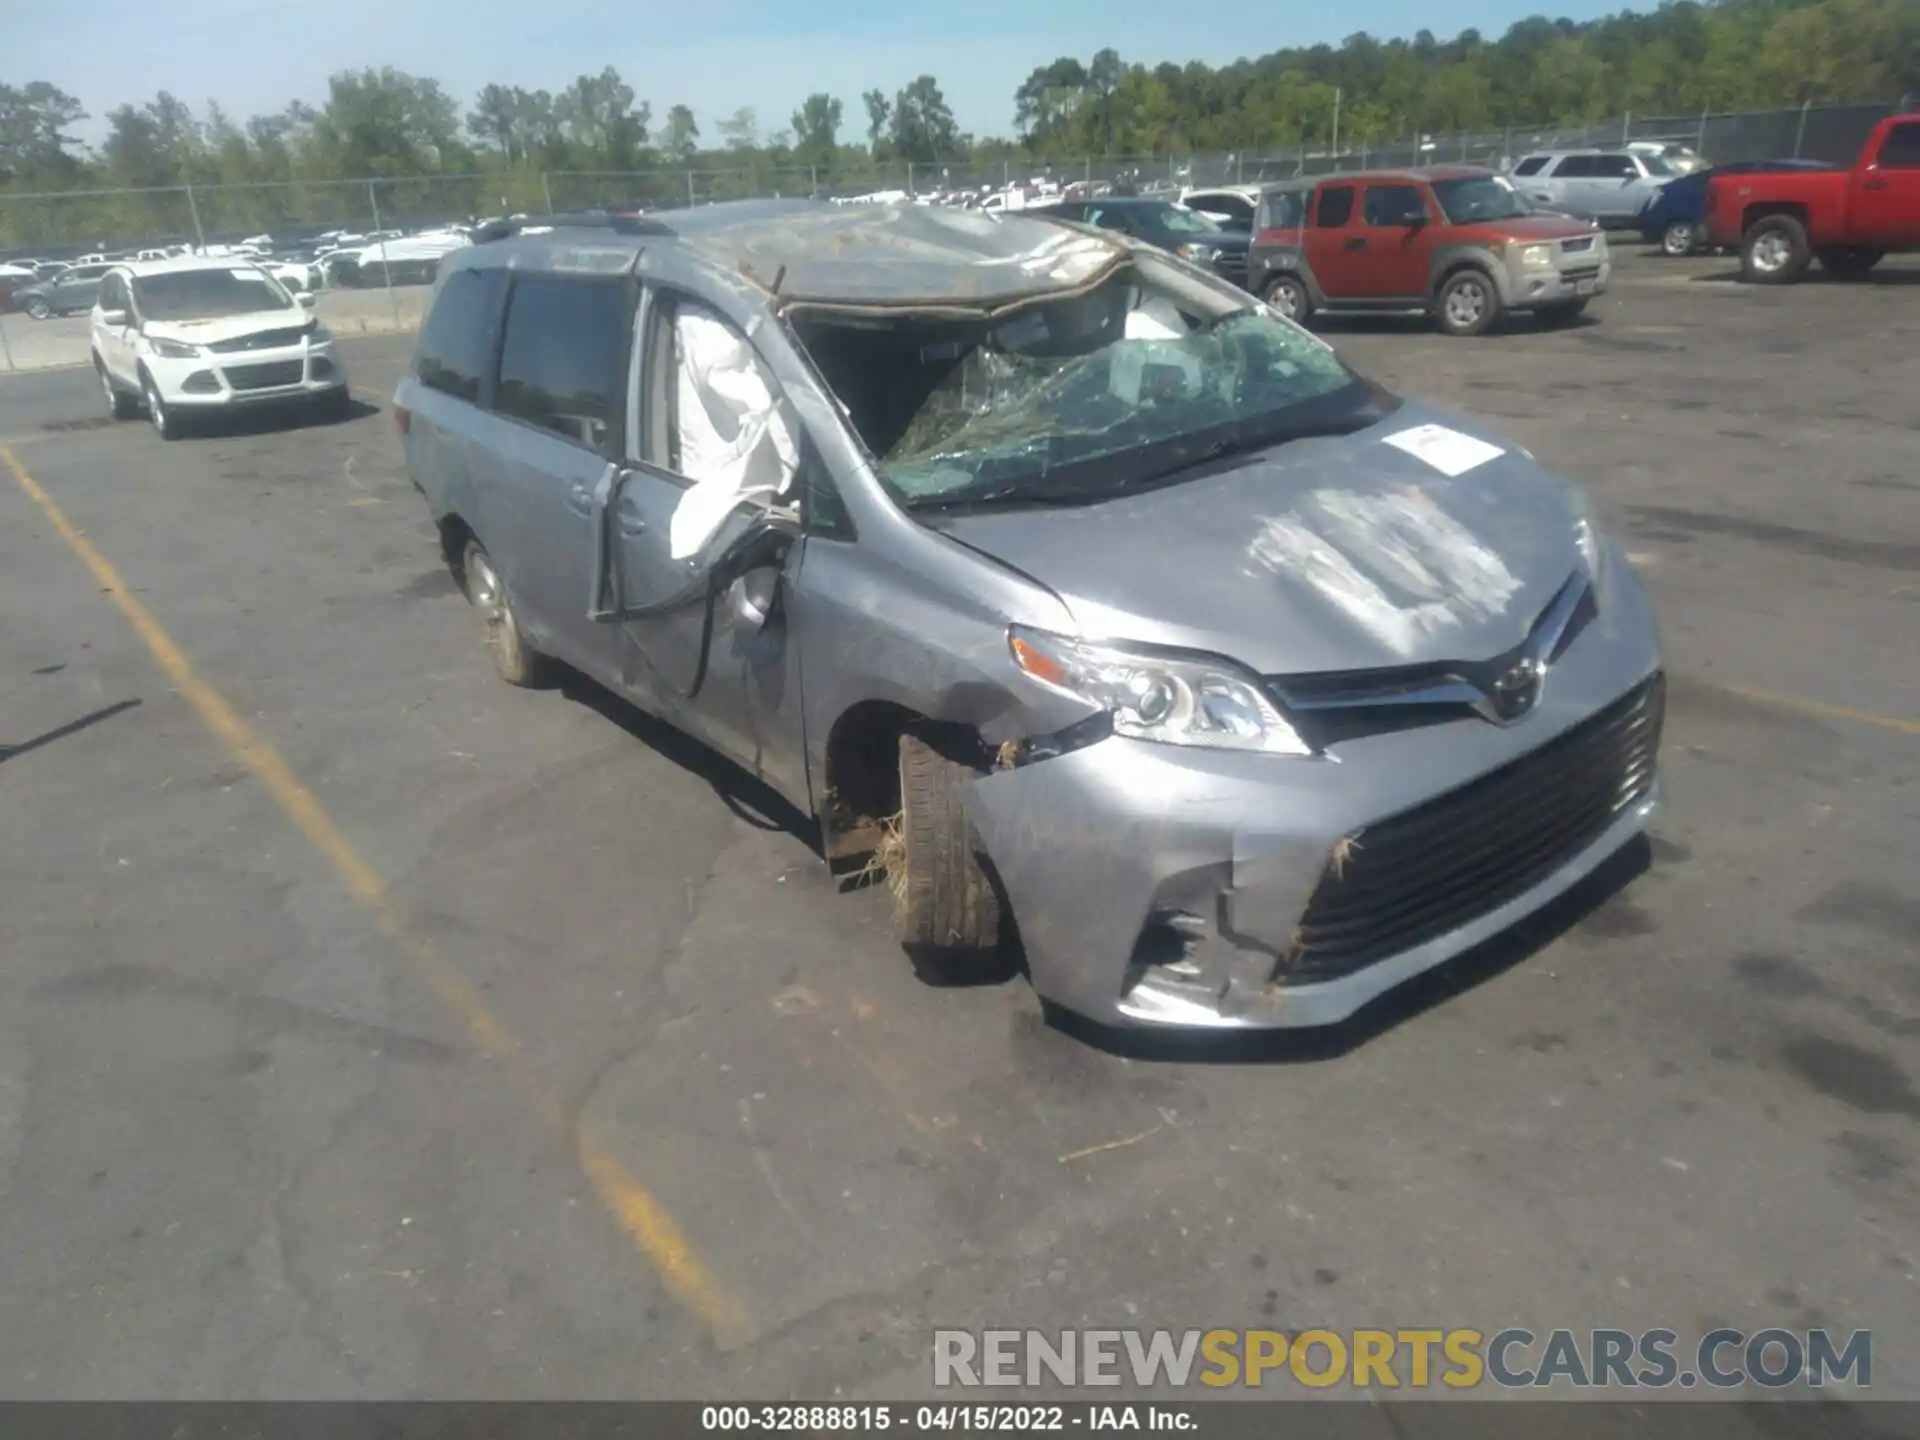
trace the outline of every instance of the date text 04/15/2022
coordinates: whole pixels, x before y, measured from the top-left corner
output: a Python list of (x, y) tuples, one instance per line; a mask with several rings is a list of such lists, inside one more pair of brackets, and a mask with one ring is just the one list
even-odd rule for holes
[(701, 1430), (716, 1433), (841, 1433), (859, 1431), (922, 1433), (1120, 1432), (1125, 1431), (1188, 1432), (1197, 1427), (1193, 1413), (1180, 1407), (1144, 1404), (1010, 1405), (936, 1403), (932, 1404), (885, 1404), (706, 1406), (701, 1409)]

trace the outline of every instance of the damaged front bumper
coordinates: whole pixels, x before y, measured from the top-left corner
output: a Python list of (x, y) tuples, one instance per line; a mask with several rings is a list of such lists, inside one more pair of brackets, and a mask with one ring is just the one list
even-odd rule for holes
[(1655, 765), (1665, 696), (1656, 639), (1639, 603), (1591, 627), (1554, 669), (1535, 712), (1509, 728), (1470, 718), (1351, 740), (1334, 747), (1337, 758), (1305, 759), (1184, 748), (1116, 738), (977, 779), (971, 799), (975, 826), (1011, 901), (1035, 990), (1051, 1001), (1105, 1025), (1234, 1028), (1310, 1027), (1341, 1021), (1388, 990), (1496, 935), (1575, 886), (1643, 829), (1660, 800)]

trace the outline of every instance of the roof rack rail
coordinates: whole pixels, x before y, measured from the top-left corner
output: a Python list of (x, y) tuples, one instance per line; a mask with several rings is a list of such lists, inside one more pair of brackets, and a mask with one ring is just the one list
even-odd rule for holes
[(592, 211), (527, 216), (493, 221), (478, 228), (473, 237), (476, 244), (503, 240), (531, 230), (540, 231), (551, 229), (601, 229), (627, 235), (669, 235), (673, 233), (666, 225), (638, 213), (614, 213)]

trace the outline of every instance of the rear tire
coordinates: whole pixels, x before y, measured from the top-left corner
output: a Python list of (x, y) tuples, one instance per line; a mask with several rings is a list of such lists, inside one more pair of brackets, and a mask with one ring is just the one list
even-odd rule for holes
[(24, 312), (37, 321), (42, 321), (50, 318), (53, 313), (51, 307), (45, 299), (37, 296), (24, 301)]
[(1749, 283), (1766, 284), (1786, 284), (1801, 280), (1813, 259), (1805, 229), (1798, 219), (1789, 215), (1770, 215), (1757, 220), (1745, 233), (1741, 249), (1741, 277)]
[(946, 758), (920, 737), (907, 733), (899, 741), (899, 769), (902, 879), (894, 881), (896, 930), (901, 944), (920, 962), (931, 961), (958, 968), (977, 969), (999, 947), (1003, 915), (998, 893), (984, 867), (965, 803), (970, 770)]
[(1823, 270), (1836, 281), (1856, 281), (1866, 278), (1883, 257), (1885, 252), (1864, 247), (1825, 247), (1818, 252), (1818, 259)]
[(112, 421), (126, 421), (135, 417), (139, 410), (139, 401), (114, 381), (103, 360), (96, 354), (93, 361), (102, 387), (109, 416)]
[(1286, 318), (1304, 326), (1312, 314), (1312, 301), (1303, 281), (1290, 273), (1272, 276), (1264, 285), (1261, 294), (1263, 301)]
[(1499, 317), (1501, 305), (1498, 289), (1490, 276), (1478, 269), (1468, 269), (1455, 274), (1445, 282), (1434, 302), (1433, 313), (1435, 321), (1443, 333), (1457, 337), (1472, 337), (1485, 333)]
[(488, 554), (477, 540), (469, 540), (463, 553), (461, 575), (468, 599), (481, 616), (485, 645), (501, 679), (518, 687), (537, 687), (550, 676), (551, 662), (527, 642), (519, 627), (510, 598)]

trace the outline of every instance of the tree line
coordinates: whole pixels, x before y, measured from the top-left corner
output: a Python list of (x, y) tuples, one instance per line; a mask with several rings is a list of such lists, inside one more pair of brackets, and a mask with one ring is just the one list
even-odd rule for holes
[[(1361, 32), (1334, 46), (1293, 47), (1225, 65), (1126, 62), (1113, 48), (1036, 67), (1013, 93), (1013, 134), (980, 138), (961, 131), (935, 75), (921, 75), (897, 91), (867, 90), (851, 123), (841, 97), (813, 93), (781, 125), (744, 106), (702, 131), (690, 106), (675, 102), (661, 115), (611, 66), (555, 92), (490, 83), (467, 106), (436, 80), (387, 67), (332, 75), (323, 101), (238, 120), (213, 103), (196, 110), (170, 92), (106, 111), (103, 141), (84, 147), (73, 132), (89, 115), (81, 101), (46, 79), (0, 85), (0, 196), (55, 190), (322, 184), (347, 178), (473, 176), (476, 210), (558, 203), (551, 176), (578, 176), (562, 206), (614, 189), (657, 204), (682, 198), (668, 171), (726, 172), (735, 190), (855, 183), (914, 163), (987, 166), (1071, 157), (1291, 150), (1339, 133), (1354, 142), (1423, 133), (1586, 122), (1624, 114), (1665, 115), (1888, 99), (1920, 91), (1920, 5), (1908, 0), (1673, 0), (1648, 13), (1623, 13), (1587, 23), (1530, 17), (1493, 41), (1470, 29), (1444, 41), (1427, 31), (1385, 42)], [(0, 203), (0, 242), (23, 233), (18, 204)]]

